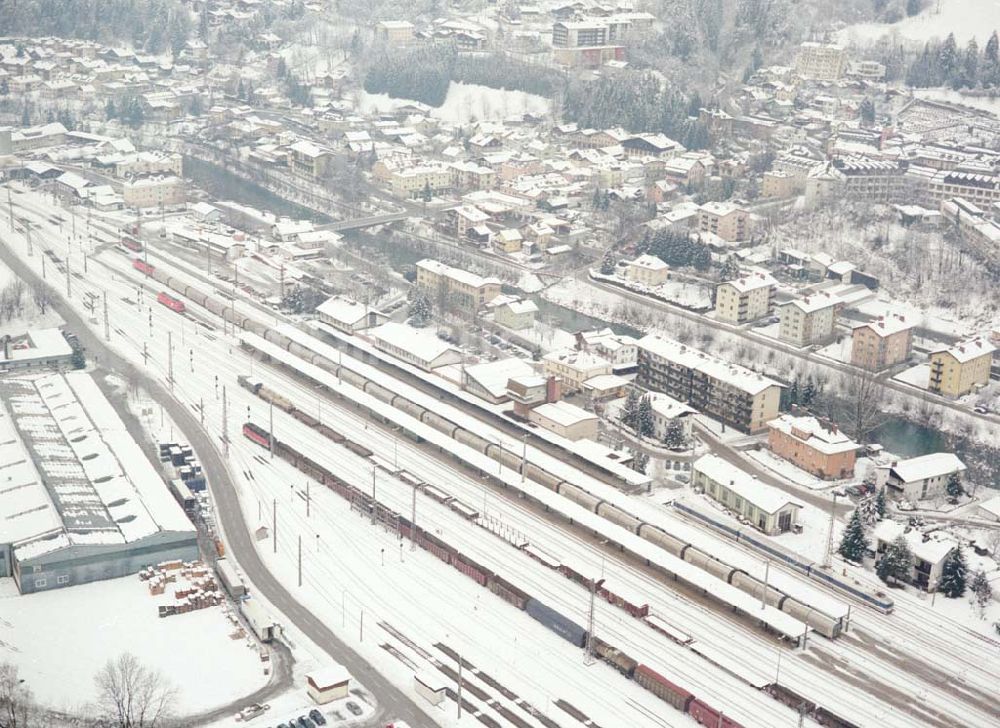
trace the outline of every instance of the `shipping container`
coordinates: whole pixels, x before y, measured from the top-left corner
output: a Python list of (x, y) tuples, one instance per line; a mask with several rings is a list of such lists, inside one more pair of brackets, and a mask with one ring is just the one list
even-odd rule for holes
[(688, 712), (688, 708), (694, 697), (692, 693), (678, 686), (647, 666), (641, 664), (635, 669), (633, 677), (637, 683), (681, 712)]
[(247, 591), (245, 584), (231, 564), (227, 559), (221, 558), (216, 561), (215, 567), (221, 584), (233, 599), (238, 599), (246, 595)]
[(246, 389), (256, 395), (263, 384), (260, 382), (254, 381), (245, 375), (238, 375), (237, 379), (238, 383), (242, 388)]
[(587, 634), (586, 630), (565, 616), (534, 598), (529, 598), (526, 603), (526, 610), (529, 615), (557, 634), (578, 647), (583, 647), (586, 642)]

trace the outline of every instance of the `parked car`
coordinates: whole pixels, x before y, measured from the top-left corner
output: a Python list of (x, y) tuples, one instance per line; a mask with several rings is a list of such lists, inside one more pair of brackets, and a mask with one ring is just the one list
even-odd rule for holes
[(310, 711), (309, 715), (312, 720), (318, 725), (324, 725), (328, 722), (319, 710), (314, 708)]
[(984, 406), (978, 405), (973, 408), (974, 412), (978, 414), (989, 414), (989, 410)]
[(358, 716), (362, 715), (362, 710), (357, 704), (352, 701), (347, 701), (346, 706), (347, 710), (351, 712), (353, 715)]
[(309, 718), (305, 716), (300, 716), (297, 721), (298, 728), (316, 728), (315, 723)]

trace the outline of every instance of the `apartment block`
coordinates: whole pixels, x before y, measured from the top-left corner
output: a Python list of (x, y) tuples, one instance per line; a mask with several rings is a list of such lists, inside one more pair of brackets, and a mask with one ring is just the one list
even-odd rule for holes
[(748, 231), (749, 212), (731, 203), (711, 201), (701, 206), (699, 210), (699, 228), (701, 232), (711, 233), (728, 242), (738, 242), (746, 239)]
[(808, 41), (801, 44), (795, 62), (795, 70), (801, 76), (808, 79), (823, 81), (835, 81), (841, 78), (846, 70), (847, 60), (847, 55), (845, 47), (834, 44)]
[(415, 26), (411, 23), (407, 21), (399, 21), (387, 20), (376, 23), (375, 28), (375, 39), (390, 45), (404, 45), (413, 41), (415, 37)]
[(543, 358), (544, 371), (546, 375), (560, 377), (562, 382), (562, 392), (580, 391), (583, 387), (583, 382), (598, 376), (612, 374), (613, 370), (611, 362), (595, 354), (585, 351), (578, 351), (571, 349), (559, 349), (546, 354)]
[(182, 178), (171, 175), (145, 177), (137, 180), (125, 182), (123, 186), (123, 200), (126, 207), (135, 208), (143, 208), (166, 207), (183, 204), (186, 200), (186, 191), (184, 182)]
[(824, 479), (838, 479), (853, 477), (858, 444), (849, 438), (833, 423), (810, 416), (786, 414), (768, 423), (768, 445), (775, 454), (811, 474)]
[(738, 279), (721, 283), (717, 286), (715, 315), (718, 319), (738, 324), (750, 322), (770, 315), (774, 309), (774, 294), (776, 281), (770, 274), (759, 271), (755, 271)]
[(873, 371), (879, 371), (906, 361), (910, 355), (912, 348), (913, 323), (908, 322), (903, 315), (891, 315), (872, 322), (855, 326), (852, 332), (852, 343), (851, 364)]
[(423, 259), (416, 264), (417, 284), (429, 291), (432, 296), (443, 294), (457, 303), (459, 307), (469, 311), (477, 311), (485, 306), (500, 294), (501, 283), (498, 279), (490, 277), (485, 278), (463, 270), (451, 267), (432, 259)]
[(321, 148), (305, 140), (290, 145), (289, 165), (292, 171), (297, 174), (313, 179), (317, 179), (323, 177), (332, 158), (332, 152)]
[(797, 299), (779, 304), (777, 308), (780, 322), (779, 338), (800, 347), (826, 342), (833, 337), (836, 317), (836, 307), (840, 300), (822, 291)]
[(989, 383), (992, 360), (996, 347), (986, 339), (974, 339), (932, 352), (930, 356), (930, 369), (928, 390), (949, 397), (961, 397)]
[(731, 364), (673, 340), (653, 335), (647, 335), (638, 341), (638, 370), (636, 383), (643, 388), (664, 393), (697, 409), (708, 416), (743, 432), (754, 433), (764, 431), (768, 422), (776, 418), (779, 411), (781, 384), (742, 366)]
[(669, 276), (669, 266), (661, 259), (655, 256), (644, 254), (633, 260), (628, 262), (625, 269), (625, 276), (628, 280), (650, 286), (658, 286), (666, 282)]

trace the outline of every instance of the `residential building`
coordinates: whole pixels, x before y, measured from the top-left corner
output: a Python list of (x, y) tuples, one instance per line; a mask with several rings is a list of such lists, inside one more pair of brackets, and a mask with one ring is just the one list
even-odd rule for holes
[(450, 167), (437, 164), (427, 164), (387, 170), (384, 174), (395, 196), (407, 199), (417, 199), (428, 193), (435, 194), (452, 191), (454, 182), (454, 176)]
[(978, 338), (933, 351), (930, 356), (929, 390), (950, 397), (961, 397), (989, 383), (993, 355), (997, 348), (985, 338)]
[(612, 373), (612, 366), (610, 362), (601, 357), (586, 351), (578, 351), (570, 349), (560, 349), (548, 353), (543, 358), (544, 371), (548, 375), (560, 377), (562, 381), (562, 391), (567, 392), (581, 391), (584, 382), (597, 376)]
[(300, 140), (289, 147), (290, 153), (288, 158), (290, 170), (297, 174), (314, 180), (322, 178), (325, 174), (333, 157), (333, 153), (329, 150), (325, 150), (306, 140)]
[(903, 580), (925, 591), (932, 592), (937, 590), (942, 575), (944, 563), (953, 550), (958, 546), (955, 542), (940, 533), (925, 534), (902, 523), (886, 518), (877, 524), (873, 532), (876, 555), (876, 563), (881, 560), (889, 546), (898, 538), (902, 536), (913, 556), (908, 573)]
[(801, 44), (795, 62), (795, 70), (801, 76), (808, 79), (820, 81), (838, 81), (846, 71), (847, 61), (846, 49), (842, 46), (836, 44), (807, 41)]
[(527, 419), (530, 410), (543, 403), (560, 401), (561, 393), (561, 386), (558, 378), (553, 376), (546, 377), (532, 374), (533, 375), (518, 376), (510, 378), (507, 383), (507, 398), (514, 403), (513, 414), (522, 419)]
[(944, 496), (949, 478), (954, 474), (961, 475), (966, 469), (964, 463), (952, 453), (933, 453), (900, 461), (894, 461), (888, 468), (886, 483), (892, 493), (913, 502)]
[(978, 251), (985, 257), (993, 257), (1000, 249), (1000, 223), (990, 217), (976, 205), (962, 198), (952, 198), (941, 203), (941, 215), (957, 226), (959, 232), (964, 242)]
[(573, 441), (584, 439), (596, 440), (598, 429), (599, 418), (594, 414), (568, 402), (560, 401), (538, 405), (531, 410), (528, 415), (529, 421), (560, 436)]
[(756, 433), (764, 430), (767, 423), (778, 416), (782, 385), (747, 368), (729, 363), (675, 341), (654, 335), (647, 335), (638, 341), (638, 371), (636, 383), (645, 389), (661, 392), (690, 405), (708, 416), (743, 432)]
[(153, 176), (141, 178), (133, 181), (128, 181), (123, 184), (123, 200), (126, 207), (140, 209), (169, 207), (184, 204), (186, 200), (186, 190), (184, 180), (176, 176)]
[(811, 416), (785, 414), (768, 423), (768, 444), (772, 452), (811, 474), (823, 479), (841, 479), (853, 476), (858, 444), (850, 439), (831, 422)]
[(646, 253), (627, 263), (625, 267), (625, 276), (628, 280), (648, 286), (653, 287), (663, 284), (669, 277), (669, 266), (660, 258)]
[(611, 362), (614, 371), (619, 372), (631, 370), (635, 368), (638, 353), (637, 346), (637, 340), (631, 336), (616, 334), (609, 328), (585, 332), (578, 332), (576, 336), (578, 349), (590, 351)]
[(181, 155), (176, 153), (146, 152), (141, 152), (134, 154), (128, 155), (115, 163), (115, 175), (120, 178), (141, 176), (157, 174), (168, 174), (182, 177), (183, 171), (183, 159)]
[(404, 45), (413, 41), (415, 37), (415, 26), (411, 23), (407, 21), (399, 21), (387, 20), (376, 23), (375, 28), (375, 36), (376, 40), (392, 45)]
[(746, 240), (748, 232), (749, 213), (744, 209), (728, 202), (711, 201), (706, 203), (699, 208), (699, 231), (706, 233), (711, 233), (728, 242), (736, 242)]
[(839, 299), (824, 292), (817, 292), (806, 296), (781, 303), (777, 306), (780, 323), (779, 338), (800, 347), (827, 342), (833, 337), (835, 329), (836, 313)]
[(352, 334), (358, 331), (382, 325), (388, 321), (389, 317), (380, 311), (367, 305), (344, 297), (335, 296), (330, 298), (316, 308), (316, 312), (321, 321), (339, 330)]
[(762, 271), (754, 271), (742, 277), (718, 284), (716, 291), (716, 301), (715, 318), (737, 324), (747, 323), (771, 315), (774, 309), (774, 295), (776, 280), (769, 274)]
[(603, 374), (587, 380), (583, 383), (582, 390), (588, 401), (592, 403), (605, 402), (621, 398), (626, 395), (629, 382), (626, 378), (616, 374)]
[(717, 455), (707, 454), (695, 461), (692, 467), (692, 485), (751, 523), (756, 528), (768, 535), (775, 535), (789, 531), (796, 525), (798, 510), (803, 506), (783, 491), (762, 482)]
[(696, 409), (665, 394), (658, 392), (651, 392), (647, 395), (652, 405), (653, 419), (653, 438), (662, 441), (665, 437), (672, 421), (676, 420), (681, 423), (685, 439), (691, 437), (693, 425), (693, 415), (698, 413)]
[(457, 268), (451, 267), (432, 259), (423, 259), (416, 264), (417, 284), (427, 290), (431, 296), (446, 298), (463, 310), (474, 312), (484, 307), (500, 294), (501, 282), (493, 277), (482, 277)]
[(881, 317), (875, 321), (855, 326), (852, 332), (852, 343), (851, 364), (862, 367), (872, 371), (879, 371), (906, 361), (911, 354), (913, 325), (907, 321), (903, 315), (891, 315), (887, 317)]
[(798, 190), (798, 183), (795, 177), (787, 172), (779, 170), (770, 170), (763, 174), (761, 186), (761, 197), (766, 198), (786, 198), (794, 196)]
[(569, 66), (598, 67), (611, 60), (622, 60), (624, 56), (624, 47), (615, 43), (612, 38), (614, 32), (611, 26), (603, 19), (594, 20), (560, 21), (554, 23), (552, 33), (553, 59), (558, 63)]
[(521, 330), (534, 327), (535, 317), (538, 311), (538, 306), (532, 301), (519, 299), (510, 301), (494, 307), (494, 321), (498, 324), (512, 330)]
[(428, 371), (451, 364), (459, 364), (462, 360), (462, 353), (439, 338), (432, 332), (393, 322), (388, 322), (369, 331), (374, 341), (376, 348), (419, 368)]

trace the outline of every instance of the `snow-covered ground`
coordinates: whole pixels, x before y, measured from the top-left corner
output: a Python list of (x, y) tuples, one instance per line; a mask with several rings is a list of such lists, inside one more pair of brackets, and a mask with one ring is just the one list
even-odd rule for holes
[(161, 672), (178, 690), (177, 713), (186, 714), (218, 707), (260, 688), (269, 680), (251, 640), (232, 637), (239, 631), (221, 606), (159, 619), (157, 604), (173, 601), (172, 592), (153, 597), (137, 575), (26, 595), (19, 595), (12, 578), (0, 580), (0, 660), (12, 662), (43, 705), (73, 713), (95, 699), (94, 677), (107, 661), (129, 651), (146, 667)]
[(836, 35), (841, 42), (870, 42), (891, 34), (902, 40), (920, 43), (935, 38), (942, 40), (950, 33), (954, 33), (960, 48), (964, 47), (969, 38), (975, 37), (981, 49), (994, 29), (1000, 28), (1000, 3), (995, 0), (932, 0), (922, 13), (894, 24), (874, 23), (865, 23), (848, 26)]
[[(501, 121), (508, 117), (521, 114), (548, 115), (552, 103), (544, 97), (515, 90), (500, 90), (480, 85), (451, 82), (444, 104), (431, 110), (429, 115), (454, 124), (464, 125), (480, 121)], [(388, 111), (417, 102), (411, 100), (392, 98), (386, 94), (370, 94), (363, 90), (358, 92), (357, 103), (358, 110), (366, 114)]]
[(825, 481), (810, 474), (791, 463), (777, 456), (767, 449), (745, 451), (745, 455), (785, 480), (812, 490), (825, 490), (834, 486), (834, 481)]
[(912, 367), (895, 375), (893, 379), (910, 385), (920, 389), (927, 389), (929, 380), (929, 375), (930, 369), (929, 364), (924, 363)]

